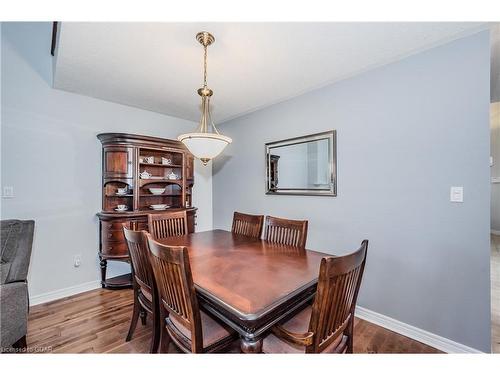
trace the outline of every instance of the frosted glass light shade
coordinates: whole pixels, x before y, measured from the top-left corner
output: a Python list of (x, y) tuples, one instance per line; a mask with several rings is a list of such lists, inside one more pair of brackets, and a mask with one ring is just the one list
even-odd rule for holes
[(187, 133), (179, 136), (178, 140), (182, 142), (194, 156), (202, 161), (205, 166), (211, 159), (212, 159), (221, 153), (228, 144), (232, 142), (231, 138), (219, 134), (211, 133)]

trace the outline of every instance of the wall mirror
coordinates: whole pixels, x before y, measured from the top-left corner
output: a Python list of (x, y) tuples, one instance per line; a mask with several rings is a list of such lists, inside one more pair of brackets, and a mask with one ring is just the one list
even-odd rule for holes
[(326, 132), (273, 142), (266, 143), (266, 194), (313, 195), (336, 196), (337, 190), (336, 161), (336, 131), (332, 130)]

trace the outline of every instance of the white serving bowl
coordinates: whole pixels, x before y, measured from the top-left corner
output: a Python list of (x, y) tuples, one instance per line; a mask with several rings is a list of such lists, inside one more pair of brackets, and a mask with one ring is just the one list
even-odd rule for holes
[(154, 205), (150, 205), (150, 207), (154, 210), (162, 210), (168, 208), (169, 206), (165, 204), (158, 204)]
[(150, 190), (151, 194), (156, 195), (160, 195), (164, 193), (166, 189), (164, 188), (149, 188), (149, 192)]

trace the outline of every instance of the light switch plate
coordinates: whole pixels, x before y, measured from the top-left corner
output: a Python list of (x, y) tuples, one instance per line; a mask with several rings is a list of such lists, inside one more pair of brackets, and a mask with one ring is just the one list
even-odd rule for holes
[(450, 189), (450, 201), (453, 202), (463, 202), (463, 187), (455, 187), (453, 185)]
[(14, 198), (14, 190), (13, 186), (4, 186), (3, 189), (2, 194), (2, 198)]

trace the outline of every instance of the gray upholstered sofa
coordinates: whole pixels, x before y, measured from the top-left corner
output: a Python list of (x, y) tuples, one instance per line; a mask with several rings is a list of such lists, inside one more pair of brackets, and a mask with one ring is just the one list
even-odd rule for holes
[(34, 229), (34, 221), (30, 220), (26, 221), (16, 220), (0, 220), (1, 236), (0, 250), (1, 252), (0, 267), (0, 347), (4, 349), (10, 347), (26, 347), (27, 320), (29, 303), (28, 298), (27, 277), (31, 254)]

